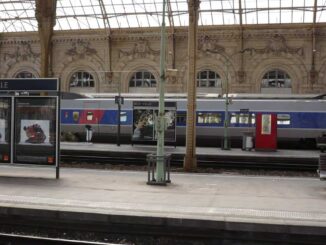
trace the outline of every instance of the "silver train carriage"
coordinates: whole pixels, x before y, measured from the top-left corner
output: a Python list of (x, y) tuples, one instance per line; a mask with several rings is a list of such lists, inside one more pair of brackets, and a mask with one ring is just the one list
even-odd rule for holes
[[(277, 114), (278, 146), (288, 148), (298, 148), (315, 147), (317, 138), (326, 133), (326, 95), (284, 95), (250, 94), (228, 94), (228, 112), (229, 122), (226, 128), (224, 123), (225, 119), (226, 99), (216, 94), (198, 94), (196, 105), (196, 130), (197, 146), (219, 146), (226, 129), (231, 142), (231, 146), (240, 147), (243, 133), (248, 131), (255, 132), (255, 123), (256, 113), (260, 112), (264, 113), (268, 112)], [(62, 140), (75, 140), (84, 141), (86, 137), (86, 125), (92, 128), (92, 141), (116, 143), (118, 128), (118, 107), (116, 99), (117, 94), (90, 94), (83, 96), (68, 94), (63, 95), (61, 106), (61, 124)], [(158, 103), (158, 94), (122, 94), (123, 100), (120, 113), (120, 138), (123, 143), (130, 143), (135, 127), (135, 109), (139, 103)], [(175, 103), (174, 119), (176, 145), (185, 145), (186, 130), (187, 98), (185, 94), (165, 94), (165, 103)], [(154, 124), (153, 117), (149, 123)]]

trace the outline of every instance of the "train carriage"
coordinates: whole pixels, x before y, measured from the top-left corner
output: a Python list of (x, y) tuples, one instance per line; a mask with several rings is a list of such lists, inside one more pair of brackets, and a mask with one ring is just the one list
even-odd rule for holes
[[(278, 144), (287, 148), (308, 147), (314, 147), (316, 138), (326, 132), (326, 100), (324, 95), (268, 95), (230, 94), (228, 107), (229, 117), (228, 132), (233, 146), (240, 146), (242, 135), (245, 131), (255, 131), (255, 122), (256, 114), (260, 112), (277, 113)], [(75, 98), (63, 97), (61, 105), (61, 126), (63, 135), (75, 136), (81, 141), (85, 140), (85, 125), (91, 125), (93, 132), (93, 140), (101, 142), (115, 142), (117, 137), (118, 109), (115, 99), (116, 94), (96, 94)], [(197, 96), (196, 125), (197, 144), (203, 146), (219, 146), (224, 133), (225, 106), (226, 100), (216, 94), (201, 94)], [(121, 141), (127, 143), (131, 141), (134, 128), (133, 106), (136, 101), (158, 101), (158, 94), (123, 94), (124, 103), (121, 107), (120, 117), (121, 127)], [(176, 102), (176, 136), (177, 144), (184, 144), (186, 129), (187, 97), (183, 94), (166, 94), (165, 102)]]

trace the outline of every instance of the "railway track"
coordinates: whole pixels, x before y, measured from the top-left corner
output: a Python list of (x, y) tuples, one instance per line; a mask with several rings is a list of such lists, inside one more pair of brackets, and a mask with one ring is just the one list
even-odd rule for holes
[(88, 241), (72, 240), (53, 238), (42, 237), (26, 235), (14, 234), (10, 234), (0, 233), (0, 244), (17, 245), (32, 245), (30, 244), (37, 245), (78, 245), (76, 244), (83, 245), (115, 245), (112, 243), (108, 243), (94, 242)]
[[(197, 155), (197, 162), (199, 168), (227, 168), (248, 169), (285, 170), (308, 171), (315, 171), (318, 167), (318, 159), (287, 158), (259, 157), (247, 156), (249, 157), (239, 156), (213, 156)], [(61, 160), (65, 163), (88, 163), (111, 164), (113, 165), (118, 164), (144, 166), (147, 164), (146, 159), (146, 153), (131, 153), (125, 154), (110, 152), (102, 153), (104, 152), (66, 151), (61, 152)], [(171, 154), (171, 167), (182, 167), (183, 163), (184, 155), (180, 154)]]

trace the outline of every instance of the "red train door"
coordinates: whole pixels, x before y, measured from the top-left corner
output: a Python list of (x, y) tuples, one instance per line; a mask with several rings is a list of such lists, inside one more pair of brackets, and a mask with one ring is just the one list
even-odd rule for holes
[(277, 150), (277, 115), (272, 113), (257, 113), (256, 120), (256, 133), (255, 148), (256, 150), (275, 151)]

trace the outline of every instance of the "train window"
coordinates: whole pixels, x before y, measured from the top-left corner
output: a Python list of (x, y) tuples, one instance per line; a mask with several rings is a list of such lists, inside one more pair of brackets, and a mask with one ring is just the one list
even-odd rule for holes
[(251, 119), (251, 124), (255, 124), (255, 115), (253, 112), (251, 115), (250, 121)]
[(127, 113), (125, 112), (120, 112), (120, 122), (127, 122)]
[(278, 114), (277, 117), (277, 124), (280, 125), (290, 125), (291, 121), (291, 118), (289, 114)]
[(220, 76), (216, 72), (209, 70), (204, 70), (197, 73), (197, 87), (221, 87), (221, 80)]
[(186, 124), (186, 112), (178, 112), (177, 115), (177, 124)]
[(197, 115), (197, 123), (204, 124), (213, 124), (220, 123), (222, 120), (221, 113), (203, 112), (205, 113), (199, 112)]
[(236, 124), (238, 123), (243, 124), (247, 124), (252, 125), (250, 124), (255, 124), (255, 113), (232, 113), (230, 114), (230, 118), (229, 120), (231, 124)]
[(240, 113), (239, 116), (239, 123), (242, 124), (249, 124), (249, 120), (250, 122), (249, 117), (249, 113)]
[(235, 124), (238, 123), (238, 116), (240, 116), (236, 113), (231, 113), (230, 118), (230, 122), (231, 124)]
[(92, 121), (93, 119), (93, 112), (87, 112), (87, 119), (88, 121)]

